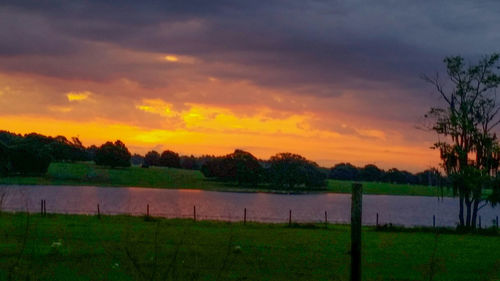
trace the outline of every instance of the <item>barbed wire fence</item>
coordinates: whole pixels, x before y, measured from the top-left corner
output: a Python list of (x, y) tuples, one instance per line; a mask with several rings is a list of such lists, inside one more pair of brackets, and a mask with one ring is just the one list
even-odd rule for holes
[[(316, 218), (310, 219), (305, 219), (294, 215), (297, 210), (292, 209), (284, 210), (282, 216), (260, 216), (257, 210), (246, 208), (242, 208), (238, 215), (233, 212), (227, 212), (227, 215), (212, 215), (204, 213), (202, 208), (193, 204), (191, 212), (181, 211), (163, 212), (157, 210), (153, 211), (149, 204), (144, 204), (144, 211), (138, 211), (136, 205), (133, 210), (115, 209), (109, 208), (100, 204), (96, 204), (95, 208), (59, 208), (48, 205), (46, 200), (41, 200), (39, 212), (34, 208), (32, 203), (29, 208), (27, 202), (25, 206), (10, 206), (7, 208), (2, 208), (1, 200), (0, 203), (0, 211), (39, 213), (43, 215), (50, 214), (94, 215), (98, 217), (108, 215), (119, 215), (138, 216), (155, 217), (169, 219), (191, 219), (195, 221), (203, 220), (250, 223), (250, 222), (295, 224), (299, 223), (306, 224), (349, 224), (350, 222), (346, 219), (338, 219), (332, 218), (326, 210), (322, 212), (318, 212)], [(369, 226), (398, 225), (392, 223), (389, 219), (381, 220), (380, 212), (373, 214), (375, 221), (362, 222), (364, 226)], [(499, 216), (494, 217), (492, 221), (483, 221), (481, 216), (478, 216), (478, 228), (499, 227)], [(432, 227), (444, 227), (437, 225), (438, 216), (434, 215), (429, 218), (429, 223), (432, 222)], [(430, 227), (430, 225), (411, 225), (415, 227)], [(0, 193), (0, 200), (3, 199)]]

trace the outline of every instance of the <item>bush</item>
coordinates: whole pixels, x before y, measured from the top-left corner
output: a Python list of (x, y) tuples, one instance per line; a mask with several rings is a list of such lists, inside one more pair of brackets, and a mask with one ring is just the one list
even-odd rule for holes
[(98, 165), (109, 166), (113, 168), (118, 167), (131, 167), (130, 159), (131, 161), (131, 155), (124, 143), (118, 140), (113, 144), (112, 142), (107, 142), (97, 149), (95, 155), (95, 163)]

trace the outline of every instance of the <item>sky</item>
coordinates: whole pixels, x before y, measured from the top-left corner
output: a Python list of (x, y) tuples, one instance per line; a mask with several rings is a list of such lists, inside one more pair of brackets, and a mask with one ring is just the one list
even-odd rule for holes
[(185, 155), (226, 154), (237, 148), (246, 150), (261, 158), (267, 158), (279, 152), (297, 153), (328, 167), (340, 162), (349, 162), (360, 166), (371, 163), (386, 169), (395, 167), (416, 172), (439, 164), (439, 154), (430, 148), (437, 139), (436, 134), (421, 129), (424, 113), (441, 102), (431, 86), (420, 78), (422, 74), (444, 73), (443, 57), (453, 55), (460, 55), (471, 61), (500, 49), (500, 4), (496, 1), (352, 1), (254, 0), (90, 1), (32, 1), (2, 0), (0, 7), (0, 129), (21, 133), (36, 132), (53, 136), (79, 137), (85, 145), (101, 144), (108, 140), (120, 139), (134, 152), (143, 154), (152, 149), (169, 149)]

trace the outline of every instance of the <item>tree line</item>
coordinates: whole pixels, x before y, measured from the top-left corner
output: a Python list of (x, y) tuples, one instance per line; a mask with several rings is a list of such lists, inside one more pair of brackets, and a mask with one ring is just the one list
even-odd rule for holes
[(124, 143), (120, 141), (113, 142), (107, 142), (99, 147), (93, 145), (86, 148), (76, 136), (70, 140), (63, 136), (50, 137), (35, 133), (25, 134), (26, 135), (17, 134), (6, 131), (0, 131), (0, 175), (4, 176), (11, 175), (19, 175), (23, 176), (36, 175), (42, 175), (46, 173), (51, 162), (65, 162), (88, 161), (94, 161), (97, 165), (101, 165), (113, 167), (129, 167), (131, 164), (131, 155)]
[(413, 184), (433, 186), (440, 186), (446, 183), (446, 178), (442, 176), (438, 170), (434, 168), (425, 170), (414, 174), (410, 172), (393, 168), (386, 170), (380, 168), (373, 164), (369, 164), (362, 167), (357, 167), (349, 163), (339, 163), (330, 169), (329, 174), (329, 179), (357, 181), (380, 182), (396, 183), (399, 184)]
[(281, 189), (292, 189), (299, 188), (318, 189), (325, 188), (327, 178), (340, 180), (385, 182), (410, 184), (439, 185), (442, 180), (438, 171), (434, 169), (428, 170), (415, 174), (394, 168), (385, 171), (372, 164), (360, 168), (348, 163), (340, 163), (329, 169), (321, 167), (316, 163), (307, 159), (300, 155), (291, 153), (279, 153), (266, 160), (258, 159), (250, 153), (243, 150), (237, 149), (232, 153), (222, 156), (207, 155), (197, 156), (184, 156), (168, 149), (160, 153), (154, 150), (150, 151), (143, 156), (138, 154), (131, 154), (125, 144), (119, 140), (105, 143), (100, 146), (92, 145), (86, 148), (76, 136), (70, 140), (63, 136), (52, 137), (34, 133), (22, 135), (0, 130), (0, 175), (42, 175), (46, 173), (51, 162), (94, 161), (97, 165), (108, 166), (113, 168), (126, 167), (137, 165), (147, 168), (153, 166), (199, 170), (208, 178), (228, 182), (233, 182), (241, 186), (253, 186), (261, 184), (269, 184)]

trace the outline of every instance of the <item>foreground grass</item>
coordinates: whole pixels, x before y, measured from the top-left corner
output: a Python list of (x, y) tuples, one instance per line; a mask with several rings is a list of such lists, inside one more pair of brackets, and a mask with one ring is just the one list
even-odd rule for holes
[[(195, 222), (187, 220), (146, 219), (139, 217), (115, 216), (104, 216), (100, 219), (92, 216), (60, 215), (49, 215), (43, 218), (38, 215), (14, 214), (2, 213), (0, 220), (0, 280), (348, 280), (349, 270), (349, 226), (330, 225), (326, 230), (323, 226), (292, 227), (276, 224), (250, 224), (214, 222)], [(500, 238), (496, 236), (440, 234), (421, 232), (382, 232), (369, 228), (363, 228), (363, 280), (500, 280)]]
[[(52, 163), (46, 176), (42, 177), (14, 177), (0, 178), (0, 184), (49, 185), (83, 185), (162, 188), (193, 189), (199, 189), (223, 191), (252, 192), (288, 192), (276, 190), (271, 187), (262, 185), (255, 187), (239, 187), (233, 184), (214, 181), (205, 178), (200, 171), (157, 167), (152, 167), (147, 169), (136, 167), (113, 169), (97, 166), (91, 163)], [(441, 195), (439, 188), (414, 185), (363, 182), (364, 194), (408, 195), (431, 196)], [(327, 192), (342, 193), (351, 193), (352, 182), (328, 180)], [(443, 196), (452, 196), (449, 190), (444, 190)]]

